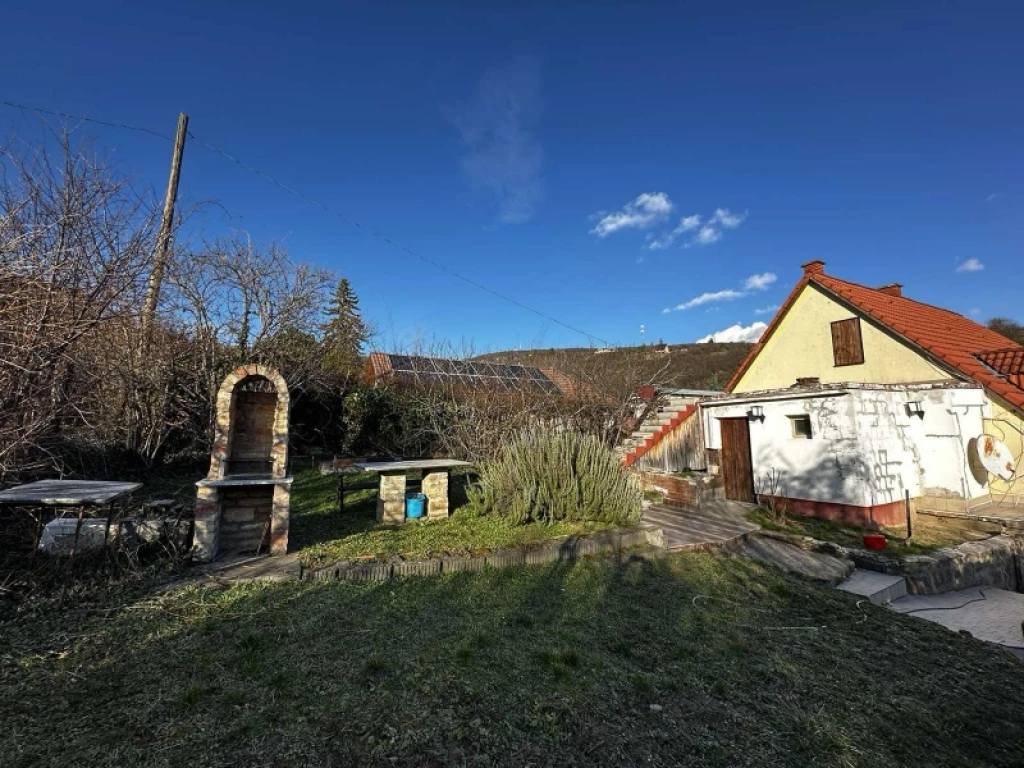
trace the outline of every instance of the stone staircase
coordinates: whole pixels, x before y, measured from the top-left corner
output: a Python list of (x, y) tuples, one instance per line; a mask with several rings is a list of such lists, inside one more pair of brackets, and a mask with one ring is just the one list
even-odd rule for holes
[(647, 414), (634, 432), (617, 446), (616, 452), (625, 467), (629, 467), (661, 441), (674, 429), (696, 413), (697, 405), (694, 398), (669, 394), (659, 397), (659, 405)]

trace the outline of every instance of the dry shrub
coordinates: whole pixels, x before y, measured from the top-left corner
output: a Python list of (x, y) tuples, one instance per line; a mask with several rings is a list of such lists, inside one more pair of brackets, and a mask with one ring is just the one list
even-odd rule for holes
[(470, 503), (477, 512), (500, 515), (517, 524), (532, 522), (587, 521), (632, 524), (640, 518), (642, 494), (636, 479), (624, 470), (610, 449), (597, 436), (570, 430), (533, 429), (521, 432), (502, 447), (494, 458), (481, 464), (479, 484), (468, 489)]

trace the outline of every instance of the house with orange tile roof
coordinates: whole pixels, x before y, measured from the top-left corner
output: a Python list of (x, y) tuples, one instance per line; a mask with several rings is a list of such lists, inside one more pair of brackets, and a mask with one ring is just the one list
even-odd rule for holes
[(873, 288), (827, 275), (822, 260), (803, 265), (803, 275), (754, 347), (728, 383), (725, 394), (700, 404), (709, 466), (721, 475), (727, 498), (749, 501), (766, 496), (782, 498), (792, 512), (871, 525), (894, 525), (904, 521), (908, 502), (920, 509), (937, 506), (964, 511), (997, 503), (1024, 506), (1024, 347), (960, 314), (905, 297), (899, 283)]

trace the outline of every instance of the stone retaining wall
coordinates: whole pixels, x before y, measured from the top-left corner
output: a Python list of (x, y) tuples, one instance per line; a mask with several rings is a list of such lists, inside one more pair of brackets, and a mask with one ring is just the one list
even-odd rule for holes
[(695, 473), (689, 476), (664, 474), (656, 472), (642, 471), (639, 475), (642, 489), (646, 491), (654, 491), (662, 494), (664, 503), (670, 506), (693, 511), (699, 509), (702, 502), (724, 498), (720, 479), (716, 476), (703, 473)]
[(592, 534), (551, 540), (538, 546), (517, 549), (499, 550), (479, 556), (434, 558), (418, 560), (400, 560), (388, 563), (349, 561), (318, 568), (302, 569), (301, 579), (306, 581), (339, 579), (362, 581), (379, 581), (408, 576), (429, 576), (452, 572), (472, 571), (477, 572), (485, 569), (573, 560), (588, 555), (599, 555), (641, 547), (663, 547), (662, 534), (659, 529), (641, 524), (635, 528), (596, 532)]
[[(1024, 593), (1024, 574), (1022, 570), (1022, 555), (1024, 551), (1024, 538), (998, 535), (985, 540), (965, 543), (956, 547), (943, 549), (924, 555), (908, 555), (896, 560), (896, 567), (888, 572), (905, 575), (909, 594), (938, 594), (974, 587), (991, 587)], [(887, 559), (867, 550), (854, 550), (852, 555), (858, 567), (883, 570), (886, 563), (877, 561)]]
[(844, 547), (834, 543), (763, 530), (760, 535), (785, 541), (798, 547), (839, 557), (852, 559), (858, 568), (891, 574), (905, 576), (909, 594), (938, 594), (975, 587), (991, 587), (1024, 593), (1024, 537), (996, 535), (984, 540), (964, 543), (955, 547), (941, 549), (928, 554), (893, 557), (864, 549)]

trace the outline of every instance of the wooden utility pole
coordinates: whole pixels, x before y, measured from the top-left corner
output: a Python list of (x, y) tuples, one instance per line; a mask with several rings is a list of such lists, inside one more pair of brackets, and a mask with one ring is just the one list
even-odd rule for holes
[(149, 278), (142, 318), (143, 342), (148, 345), (159, 298), (164, 270), (168, 255), (184, 147), (187, 133), (188, 117), (185, 113), (180, 113), (178, 120), (169, 179), (153, 264)]

